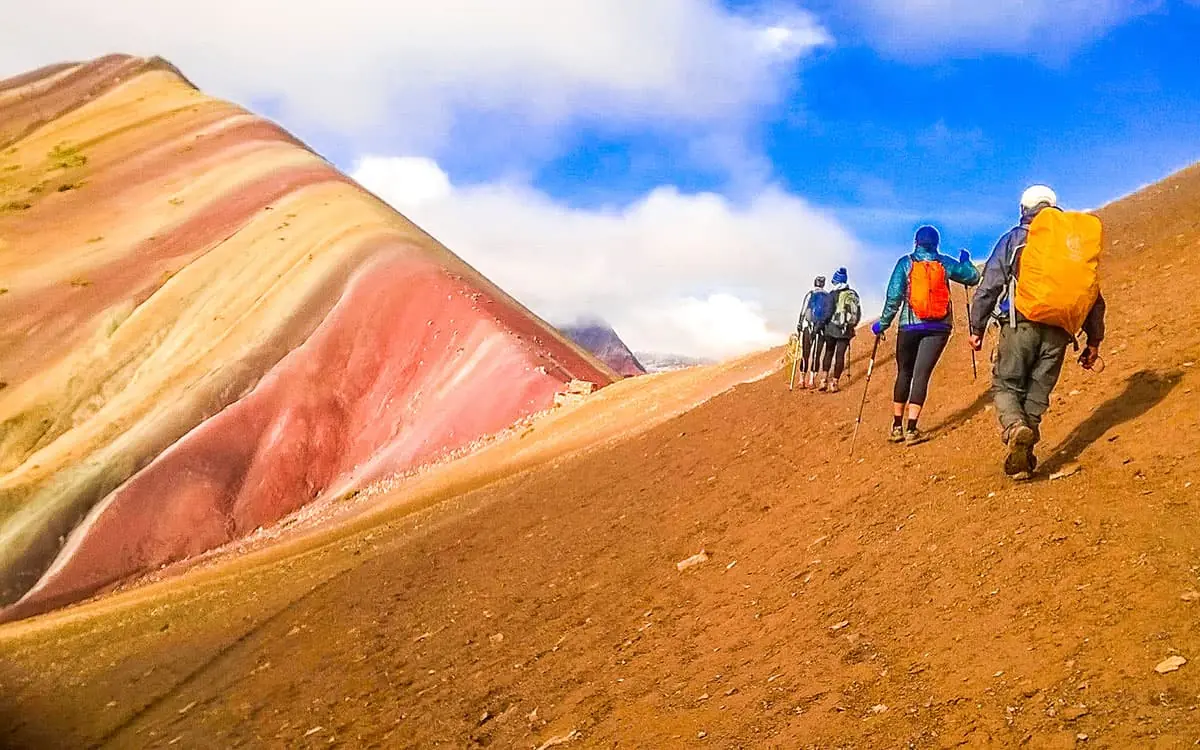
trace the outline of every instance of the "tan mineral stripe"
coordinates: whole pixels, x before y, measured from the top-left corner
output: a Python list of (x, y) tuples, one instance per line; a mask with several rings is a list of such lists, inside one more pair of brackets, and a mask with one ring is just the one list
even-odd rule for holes
[[(22, 386), (0, 392), (0, 415), (12, 416), (29, 411), (69, 422), (68, 428), (0, 480), (0, 492), (41, 482), (58, 470), (85, 459), (97, 446), (117, 437), (124, 442), (137, 440), (129, 431), (143, 417), (160, 410), (173, 411), (186, 391), (203, 390), (198, 384), (229, 377), (228, 371), (248, 367), (243, 359), (277, 329), (293, 321), (314, 290), (323, 287), (330, 276), (344, 277), (352, 270), (347, 264), (360, 262), (359, 245), (383, 232), (396, 232), (386, 211), (363, 199), (352, 185), (330, 184), (305, 189), (278, 204), (274, 211), (261, 211), (244, 229), (180, 271), (108, 336), (103, 336)], [(284, 220), (292, 223), (284, 230), (276, 229)], [(397, 232), (398, 250), (404, 237)], [(6, 452), (19, 448), (8, 444)]]

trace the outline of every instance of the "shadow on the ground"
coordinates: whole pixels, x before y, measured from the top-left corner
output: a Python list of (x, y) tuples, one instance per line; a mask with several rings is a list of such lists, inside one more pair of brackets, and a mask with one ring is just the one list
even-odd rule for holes
[(1049, 475), (1078, 458), (1084, 450), (1101, 438), (1111, 428), (1140, 416), (1163, 401), (1172, 390), (1181, 382), (1183, 374), (1180, 370), (1164, 373), (1144, 369), (1127, 378), (1124, 389), (1099, 407), (1085, 420), (1074, 428), (1070, 434), (1056, 447), (1040, 472)]
[(989, 388), (982, 391), (971, 404), (948, 416), (938, 423), (928, 429), (929, 434), (952, 430), (981, 413), (992, 400), (991, 390)]

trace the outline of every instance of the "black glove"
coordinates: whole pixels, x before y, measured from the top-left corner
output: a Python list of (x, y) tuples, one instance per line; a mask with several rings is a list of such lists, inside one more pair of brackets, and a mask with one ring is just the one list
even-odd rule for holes
[(1080, 366), (1088, 370), (1092, 370), (1099, 359), (1099, 347), (1089, 344), (1085, 346), (1078, 359)]
[(967, 263), (971, 261), (970, 251), (966, 249), (962, 249), (960, 253), (959, 260), (960, 263)]

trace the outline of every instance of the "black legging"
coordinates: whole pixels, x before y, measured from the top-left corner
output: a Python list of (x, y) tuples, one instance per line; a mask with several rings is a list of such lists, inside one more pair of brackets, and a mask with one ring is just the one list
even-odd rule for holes
[(929, 382), (934, 368), (947, 345), (950, 334), (946, 331), (902, 331), (897, 336), (897, 378), (894, 389), (894, 402), (923, 406), (926, 400)]
[(834, 379), (840, 379), (845, 369), (846, 356), (850, 345), (850, 339), (839, 339), (823, 336), (823, 358), (821, 370), (827, 373), (833, 368), (832, 375)]

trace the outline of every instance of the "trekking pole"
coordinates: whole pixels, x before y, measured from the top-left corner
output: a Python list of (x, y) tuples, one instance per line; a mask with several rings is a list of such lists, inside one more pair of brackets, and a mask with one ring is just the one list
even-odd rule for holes
[[(966, 312), (968, 324), (968, 331), (970, 330), (971, 310), (970, 296), (968, 287), (964, 284), (963, 286), (966, 303)], [(973, 382), (976, 382), (978, 377), (976, 352), (974, 348), (971, 348), (971, 354)]]
[(865, 379), (863, 396), (862, 400), (856, 421), (850, 448), (850, 457), (853, 457), (856, 440), (867, 400), (870, 382), (880, 342), (883, 338), (882, 334), (876, 336), (871, 354)]
[(793, 364), (791, 372), (791, 377), (789, 383), (789, 391), (793, 391), (794, 387), (794, 381), (799, 360), (801, 341), (801, 336), (798, 332), (796, 343), (793, 349)]

